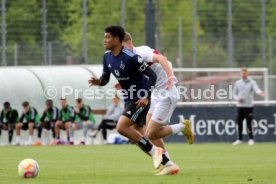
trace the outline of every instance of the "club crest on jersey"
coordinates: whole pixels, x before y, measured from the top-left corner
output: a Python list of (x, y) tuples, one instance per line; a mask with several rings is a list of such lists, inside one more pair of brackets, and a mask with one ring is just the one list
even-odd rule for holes
[(112, 65), (108, 64), (108, 67), (111, 68), (111, 66)]
[(120, 66), (121, 69), (124, 69), (125, 67), (125, 65), (121, 63)]
[(118, 76), (120, 76), (120, 74), (118, 70), (114, 70), (114, 73)]

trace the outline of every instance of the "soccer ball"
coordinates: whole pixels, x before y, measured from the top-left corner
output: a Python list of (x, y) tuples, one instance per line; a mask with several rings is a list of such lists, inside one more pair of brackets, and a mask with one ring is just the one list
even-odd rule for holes
[(38, 174), (39, 170), (39, 166), (37, 162), (35, 160), (31, 159), (25, 159), (21, 161), (18, 166), (18, 173), (20, 177), (25, 178), (35, 178)]

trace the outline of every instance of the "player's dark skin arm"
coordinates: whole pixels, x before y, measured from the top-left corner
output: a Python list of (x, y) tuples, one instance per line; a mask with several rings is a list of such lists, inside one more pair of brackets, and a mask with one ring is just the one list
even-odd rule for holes
[(106, 85), (109, 81), (110, 79), (110, 75), (103, 73), (101, 77), (99, 78), (101, 79), (99, 79), (95, 77), (91, 77), (90, 81), (89, 79), (88, 82), (90, 87), (93, 85), (98, 86), (102, 86)]

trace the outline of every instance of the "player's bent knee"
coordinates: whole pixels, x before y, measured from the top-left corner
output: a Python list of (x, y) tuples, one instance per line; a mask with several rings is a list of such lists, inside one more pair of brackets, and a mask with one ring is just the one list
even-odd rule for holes
[(28, 128), (34, 128), (34, 123), (29, 123), (28, 126)]
[(122, 127), (121, 126), (117, 126), (116, 129), (118, 133), (122, 134), (124, 132)]
[(123, 135), (124, 135), (126, 131), (126, 127), (123, 126), (118, 124), (116, 127), (117, 132)]
[(60, 128), (60, 127), (62, 124), (62, 122), (58, 121), (57, 123), (56, 121), (55, 128)]
[(47, 129), (47, 123), (45, 122), (41, 122), (41, 128)]
[(147, 136), (150, 140), (154, 140), (158, 139), (157, 134), (156, 136), (157, 132), (155, 131), (149, 130)]
[(77, 126), (74, 122), (72, 125), (72, 129), (75, 130), (77, 130)]
[(149, 134), (148, 137), (150, 140), (156, 140), (157, 138), (155, 134)]
[(8, 130), (8, 126), (4, 124), (2, 126), (2, 130)]
[(68, 122), (66, 123), (65, 124), (65, 128), (68, 129), (70, 128), (72, 124)]
[(85, 126), (89, 126), (89, 121), (84, 121), (83, 124)]
[(19, 123), (16, 125), (16, 129), (21, 129), (23, 125), (21, 124), (23, 123)]

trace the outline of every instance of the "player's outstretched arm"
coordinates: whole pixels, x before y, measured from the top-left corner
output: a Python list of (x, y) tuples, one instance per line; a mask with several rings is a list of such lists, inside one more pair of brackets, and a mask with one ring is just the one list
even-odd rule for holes
[(92, 77), (88, 80), (89, 86), (89, 87), (94, 86), (99, 86), (101, 84), (101, 80), (97, 78), (93, 77)]
[(110, 73), (111, 73), (108, 68), (105, 62), (105, 59), (103, 62), (103, 72), (100, 78), (101, 79), (99, 79), (95, 77), (91, 77), (89, 81), (88, 79), (89, 87), (90, 87), (94, 85), (97, 86), (103, 86), (107, 84), (109, 82), (110, 78)]
[(256, 82), (257, 81), (253, 81), (253, 88), (256, 94), (257, 94), (262, 97), (265, 97), (265, 92), (260, 89)]
[(168, 79), (167, 84), (167, 88), (170, 89), (171, 89), (173, 85), (173, 81), (174, 75), (173, 77), (173, 72), (166, 57), (162, 55), (158, 54), (153, 54), (153, 61), (159, 63), (160, 63), (160, 64), (165, 72), (166, 72)]
[(94, 86), (103, 86), (107, 84), (109, 82), (110, 78), (110, 74), (106, 74), (104, 72), (100, 79), (93, 77), (92, 77), (88, 80), (89, 86), (89, 87)]

